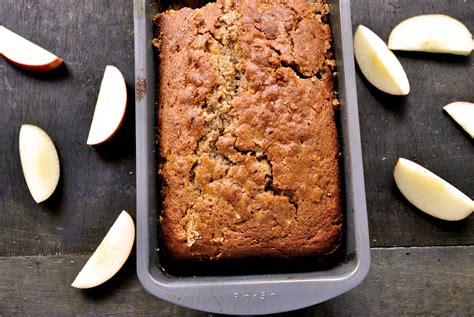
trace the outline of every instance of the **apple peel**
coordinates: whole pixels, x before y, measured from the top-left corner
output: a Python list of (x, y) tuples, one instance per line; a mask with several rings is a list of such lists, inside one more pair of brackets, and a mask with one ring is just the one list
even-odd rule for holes
[(25, 124), (21, 126), (19, 137), (19, 150), (22, 169), (28, 188), (34, 200), (38, 203), (43, 202), (51, 196), (57, 187), (60, 175), (60, 166), (58, 154), (52, 140), (44, 130), (34, 125)]
[(406, 198), (409, 202), (422, 211), (432, 216), (443, 220), (452, 221), (456, 221), (461, 220), (469, 216), (474, 210), (474, 203), (470, 198), (455, 187), (427, 169), (416, 163), (400, 157), (394, 169), (394, 175), (395, 181), (400, 191)]
[(458, 102), (454, 102), (447, 105), (443, 108), (473, 139), (474, 137), (474, 103), (459, 101)]
[(384, 92), (394, 95), (407, 95), (410, 90), (409, 82), (405, 72), (401, 64), (395, 55), (388, 48), (382, 39), (372, 31), (363, 25), (359, 25), (356, 30), (354, 37), (354, 51), (355, 57), (361, 71), (368, 81), (377, 88)]
[(62, 59), (36, 44), (24, 38), (8, 29), (3, 26), (0, 26), (0, 53), (7, 61), (20, 68), (32, 71), (49, 71), (58, 67), (63, 63)]
[(130, 254), (134, 243), (135, 235), (135, 228), (133, 220), (126, 211), (122, 211), (102, 241), (77, 276), (71, 285), (76, 288), (85, 289), (95, 287), (107, 281), (111, 278), (119, 271), (126, 261)]

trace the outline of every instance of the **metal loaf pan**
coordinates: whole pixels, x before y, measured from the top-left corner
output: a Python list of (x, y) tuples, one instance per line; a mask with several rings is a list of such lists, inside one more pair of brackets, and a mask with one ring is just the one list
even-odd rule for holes
[(333, 42), (337, 65), (337, 88), (341, 105), (339, 113), (336, 117), (339, 130), (341, 134), (343, 179), (345, 199), (343, 253), (344, 260), (330, 268), (287, 272), (244, 274), (218, 274), (174, 275), (167, 273), (163, 267), (164, 260), (159, 250), (158, 228), (159, 206), (159, 189), (157, 183), (155, 137), (155, 101), (156, 59), (151, 42), (154, 30), (151, 17), (159, 11), (160, 1), (134, 0), (135, 71), (136, 83), (136, 155), (137, 187), (137, 273), (142, 284), (151, 294), (175, 304), (203, 311), (230, 314), (264, 314), (288, 311), (310, 306), (337, 296), (357, 286), (366, 277), (370, 263), (370, 254), (358, 111), (356, 93), (350, 8), (350, 0), (330, 0), (330, 22), (333, 33)]

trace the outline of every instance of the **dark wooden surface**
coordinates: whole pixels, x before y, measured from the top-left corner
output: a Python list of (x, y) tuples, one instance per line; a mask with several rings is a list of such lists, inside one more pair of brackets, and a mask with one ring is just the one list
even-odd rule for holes
[[(474, 244), (474, 217), (455, 223), (448, 223), (434, 219), (419, 212), (402, 197), (393, 180), (393, 169), (398, 157), (404, 157), (416, 161), (450, 182), (472, 198), (474, 194), (474, 142), (442, 109), (444, 105), (457, 100), (474, 101), (474, 92), (472, 88), (474, 53), (468, 57), (434, 54), (406, 53), (396, 52), (406, 72), (411, 84), (411, 93), (405, 97), (392, 97), (379, 92), (366, 81), (358, 70), (357, 82), (359, 106), (371, 241), (373, 246), (382, 247), (393, 246), (470, 245)], [(414, 15), (433, 13), (444, 13), (460, 20), (472, 31), (474, 31), (474, 1), (470, 0), (437, 1), (433, 0), (371, 0), (367, 1), (354, 1), (352, 8), (354, 25), (365, 24), (385, 40), (394, 26), (404, 19)]]
[[(322, 304), (282, 315), (287, 316), (382, 316), (391, 312), (391, 316), (408, 314), (416, 312), (420, 315), (434, 314), (441, 315), (468, 315), (474, 313), (474, 290), (472, 284), (474, 277), (472, 266), (474, 247), (433, 247), (431, 248), (377, 248), (372, 250), (372, 264), (369, 276), (362, 284), (350, 292)], [(144, 291), (136, 277), (135, 268), (135, 256), (131, 257), (119, 274), (105, 284), (94, 289), (83, 291), (68, 286), (86, 261), (88, 257), (76, 255), (68, 256), (40, 256), (0, 258), (0, 315), (13, 313), (32, 315), (39, 312), (46, 316), (62, 314), (79, 315), (100, 315), (111, 314), (124, 315), (147, 314), (161, 316), (206, 316), (207, 314), (176, 306), (155, 298)]]
[[(0, 233), (0, 256), (65, 254), (91, 252), (123, 208), (134, 212), (135, 201), (134, 124), (134, 99), (132, 90), (124, 129), (116, 136), (111, 144), (95, 150), (85, 145), (105, 65), (112, 64), (121, 69), (125, 77), (128, 87), (134, 87), (133, 18), (133, 7), (131, 1), (33, 1), (1, 0), (0, 5), (0, 24), (43, 46), (64, 59), (65, 65), (51, 73), (37, 74), (21, 71), (0, 59), (0, 103), (1, 107), (0, 122), (2, 129), (0, 140), (0, 219), (2, 226)], [(40, 126), (51, 136), (59, 152), (62, 173), (57, 191), (46, 203), (38, 205), (31, 199), (22, 174), (18, 151), (18, 133), (22, 123), (30, 123)]]
[[(32, 40), (64, 58), (66, 64), (52, 73), (34, 74), (22, 71), (0, 59), (0, 149), (0, 315), (34, 315), (153, 314), (165, 316), (198, 316), (203, 314), (169, 304), (146, 294), (136, 278), (133, 255), (118, 276), (99, 288), (88, 291), (76, 290), (68, 286), (122, 209), (135, 213), (134, 99), (133, 14), (132, 1), (92, 0), (79, 1), (15, 0), (0, 0), (0, 24)], [(396, 159), (400, 156), (415, 160), (445, 178), (474, 198), (474, 142), (441, 110), (444, 105), (455, 100), (474, 101), (472, 86), (473, 57), (402, 53), (397, 53), (409, 77), (412, 89), (408, 97), (390, 97), (377, 91), (357, 73), (357, 80), (373, 264), (367, 280), (354, 290), (329, 302), (287, 315), (291, 316), (336, 315), (396, 315), (405, 314), (474, 315), (474, 269), (474, 217), (455, 223), (438, 221), (419, 212), (402, 197), (394, 184), (392, 174)], [(21, 123), (38, 124), (51, 135), (59, 151), (62, 175), (57, 191), (45, 204), (36, 205), (29, 194), (21, 170), (18, 153), (18, 134)], [(431, 0), (359, 0), (352, 3), (354, 25), (365, 24), (386, 40), (392, 27), (404, 18), (420, 13), (444, 13), (459, 19), (474, 31), (474, 2), (470, 0), (441, 1)], [(90, 149), (85, 143), (103, 71), (109, 63), (122, 69), (131, 95), (125, 125), (110, 143), (98, 149)]]

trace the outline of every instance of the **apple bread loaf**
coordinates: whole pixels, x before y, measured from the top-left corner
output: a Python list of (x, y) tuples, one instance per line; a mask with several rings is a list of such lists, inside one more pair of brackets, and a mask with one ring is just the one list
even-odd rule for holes
[(159, 152), (159, 173), (162, 180), (162, 196), (161, 233), (167, 252), (175, 259), (205, 259), (259, 257), (290, 257), (332, 254), (340, 244), (342, 219), (340, 179), (338, 161), (339, 150), (334, 111), (338, 104), (333, 85), (333, 69), (335, 65), (331, 51), (331, 30), (327, 23), (328, 7), (324, 0), (310, 2), (303, 0), (220, 0), (197, 9), (185, 8), (167, 11), (155, 17), (157, 31), (154, 43), (159, 52), (157, 117)]

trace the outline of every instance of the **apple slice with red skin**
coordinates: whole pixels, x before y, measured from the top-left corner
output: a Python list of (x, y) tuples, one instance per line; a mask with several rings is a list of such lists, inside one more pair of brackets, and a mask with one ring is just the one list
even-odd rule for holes
[(71, 285), (76, 288), (85, 289), (97, 286), (105, 282), (115, 275), (121, 268), (126, 261), (130, 254), (135, 240), (135, 228), (133, 220), (126, 211), (123, 210), (93, 254), (86, 263)]
[(63, 63), (62, 59), (43, 48), (0, 25), (0, 53), (7, 61), (16, 66), (23, 69), (33, 71), (49, 71), (58, 67)]
[(110, 139), (116, 133), (122, 122), (126, 111), (127, 99), (127, 90), (124, 78), (122, 74), (117, 67), (108, 65), (105, 70), (100, 89), (87, 141), (87, 145), (99, 145)]

